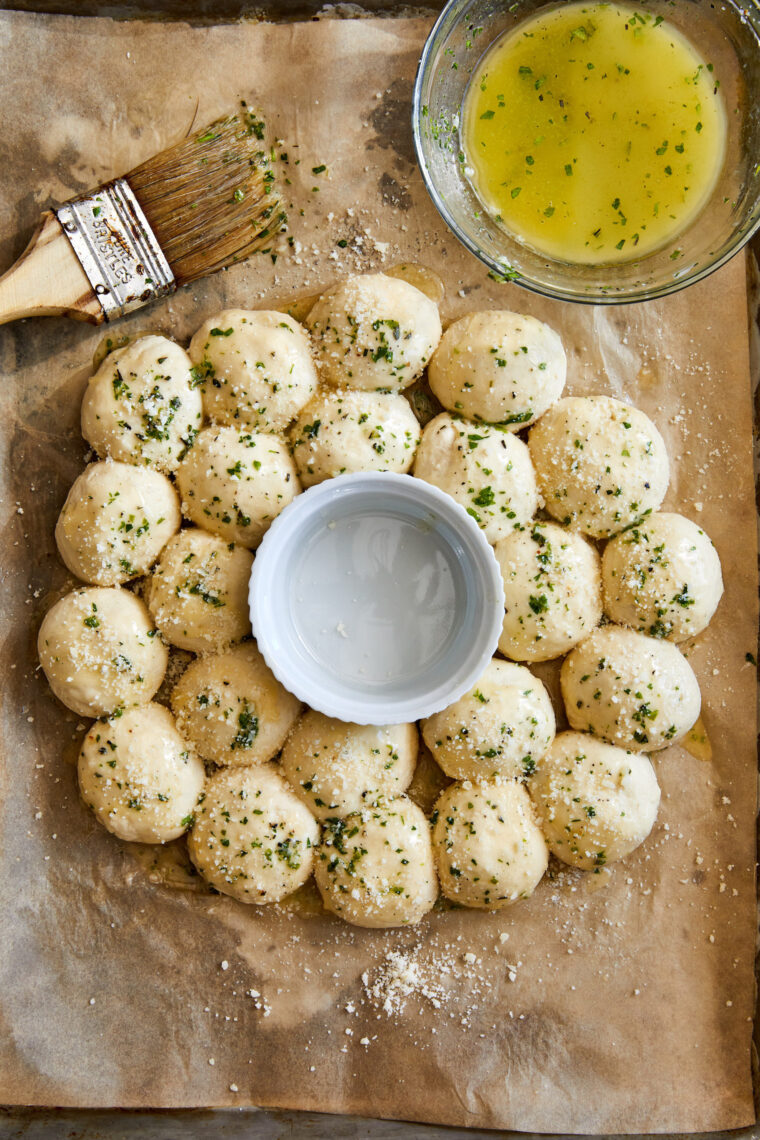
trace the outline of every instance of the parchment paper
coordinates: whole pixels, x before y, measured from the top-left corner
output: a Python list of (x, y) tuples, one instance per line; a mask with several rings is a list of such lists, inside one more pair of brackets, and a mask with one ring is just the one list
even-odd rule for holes
[[(35, 666), (35, 631), (48, 604), (71, 584), (55, 553), (52, 527), (68, 488), (84, 463), (77, 410), (99, 331), (64, 321), (30, 321), (0, 332), (2, 423), (3, 761), (0, 773), (0, 1100), (16, 1104), (99, 1106), (267, 1105), (561, 1133), (684, 1131), (737, 1128), (753, 1121), (750, 1063), (754, 946), (755, 674), (744, 655), (755, 650), (757, 592), (744, 260), (740, 257), (706, 283), (647, 307), (596, 309), (552, 304), (514, 286), (499, 286), (454, 242), (429, 204), (413, 164), (407, 109), (415, 65), (429, 22), (398, 20), (197, 28), (34, 16), (0, 13), (0, 90), (4, 157), (0, 169), (0, 256), (9, 265), (43, 207), (123, 171), (242, 98), (261, 100), (288, 145), (293, 246), (219, 276), (124, 322), (130, 329), (155, 328), (182, 340), (221, 306), (264, 306), (274, 297), (313, 292), (347, 270), (379, 268), (405, 257), (431, 265), (446, 281), (445, 317), (484, 307), (515, 307), (548, 320), (561, 332), (569, 355), (569, 392), (622, 395), (652, 415), (666, 438), (675, 471), (666, 505), (702, 522), (721, 553), (727, 589), (714, 624), (688, 651), (701, 683), (712, 760), (675, 748), (654, 757), (664, 799), (653, 835), (633, 857), (600, 876), (555, 871), (528, 901), (496, 915), (456, 910), (432, 913), (416, 930), (360, 931), (325, 916), (308, 890), (300, 904), (258, 909), (219, 897), (152, 884), (144, 861), (100, 828), (79, 802), (72, 764), (85, 725), (55, 702)], [(406, 954), (408, 987), (383, 1010), (388, 953)]]

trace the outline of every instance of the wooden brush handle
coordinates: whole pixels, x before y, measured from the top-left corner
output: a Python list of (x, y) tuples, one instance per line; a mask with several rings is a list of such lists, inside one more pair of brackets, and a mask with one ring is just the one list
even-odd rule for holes
[(28, 246), (17, 262), (0, 280), (0, 324), (30, 316), (63, 315), (98, 324), (104, 320), (103, 309), (74, 252), (56, 216), (51, 212), (46, 212)]

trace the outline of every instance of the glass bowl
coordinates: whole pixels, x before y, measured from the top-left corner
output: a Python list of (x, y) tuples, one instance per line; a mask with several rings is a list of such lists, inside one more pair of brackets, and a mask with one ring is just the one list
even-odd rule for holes
[(569, 263), (538, 252), (513, 237), (489, 215), (467, 180), (460, 131), (460, 113), (471, 75), (488, 49), (501, 35), (540, 9), (558, 7), (538, 0), (451, 0), (439, 17), (425, 45), (418, 68), (413, 97), (412, 124), (418, 163), (431, 198), (454, 235), (501, 280), (513, 280), (539, 294), (569, 301), (592, 303), (619, 303), (641, 301), (670, 294), (700, 280), (729, 260), (751, 237), (760, 224), (760, 0), (740, 5), (728, 0), (721, 3), (708, 0), (655, 0), (640, 7), (671, 22), (689, 39), (703, 58), (714, 63), (727, 110), (726, 158), (712, 197), (697, 218), (667, 246), (637, 260), (596, 266)]

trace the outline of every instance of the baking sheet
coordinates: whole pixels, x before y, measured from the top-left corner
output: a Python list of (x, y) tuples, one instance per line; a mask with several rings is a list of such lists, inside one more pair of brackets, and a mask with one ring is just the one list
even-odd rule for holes
[[(601, 309), (561, 306), (493, 282), (453, 241), (429, 204), (413, 164), (407, 112), (415, 64), (430, 21), (398, 20), (197, 28), (0, 13), (0, 103), (4, 111), (6, 160), (0, 170), (0, 233), (25, 236), (42, 208), (124, 170), (245, 97), (265, 104), (287, 144), (293, 246), (218, 276), (123, 322), (129, 329), (156, 329), (182, 340), (223, 305), (263, 306), (296, 293), (311, 293), (349, 270), (377, 270), (406, 258), (430, 264), (447, 282), (446, 318), (480, 307), (514, 307), (548, 320), (561, 332), (569, 354), (569, 391), (621, 395), (652, 414), (667, 441), (675, 472), (667, 504), (702, 523), (720, 550), (727, 588), (714, 625), (689, 653), (701, 682), (711, 761), (674, 747), (655, 759), (664, 799), (653, 837), (631, 858), (599, 877), (564, 871), (544, 881), (532, 900), (499, 914), (435, 912), (415, 929), (382, 933), (353, 929), (323, 915), (314, 895), (261, 912), (219, 897), (152, 884), (145, 860), (101, 830), (78, 802), (73, 766), (83, 723), (57, 705), (36, 669), (34, 646), (39, 618), (70, 581), (55, 554), (52, 532), (56, 514), (84, 459), (77, 409), (99, 331), (64, 321), (30, 322), (0, 330), (3, 433), (3, 761), (0, 778), (0, 1100), (10, 1103), (132, 1107), (259, 1104), (547, 1132), (693, 1131), (739, 1127), (753, 1121), (750, 1067), (754, 940), (755, 677), (744, 656), (756, 646), (756, 560), (744, 266), (741, 257), (702, 286), (645, 307)], [(4, 264), (20, 251), (21, 241), (9, 236), (0, 246)]]

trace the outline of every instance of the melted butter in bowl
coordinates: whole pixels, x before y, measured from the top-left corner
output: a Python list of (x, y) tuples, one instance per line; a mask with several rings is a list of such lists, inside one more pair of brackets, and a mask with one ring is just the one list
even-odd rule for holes
[(464, 104), (462, 139), (473, 188), (497, 221), (520, 240), (551, 256), (579, 263), (608, 263), (642, 257), (670, 242), (693, 222), (712, 195), (723, 164), (726, 146), (726, 115), (713, 62), (703, 59), (687, 38), (663, 16), (610, 3), (573, 3), (536, 14), (502, 37), (488, 51), (472, 75)]
[(503, 614), (503, 593), (496, 558), (478, 527), (452, 499), (435, 488), (404, 475), (362, 474), (332, 479), (300, 495), (275, 521), (258, 552), (251, 580), (251, 618), (258, 645), (275, 675), (293, 693), (324, 714), (359, 723), (402, 723), (426, 716), (457, 699), (478, 677), (495, 650)]
[(706, 276), (734, 255), (760, 226), (760, 7), (730, 0), (717, 4), (680, 0), (611, 3), (469, 0), (449, 0), (425, 43), (414, 88), (412, 118), (415, 147), (423, 179), (436, 207), (456, 237), (487, 266), (494, 280), (514, 281), (551, 298), (592, 303), (621, 303), (662, 297)]

